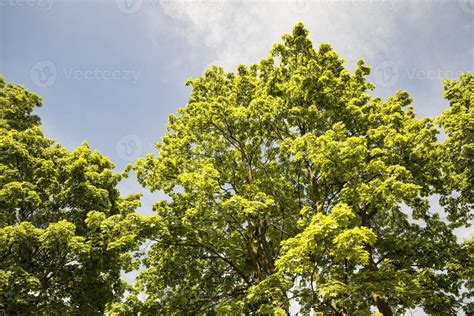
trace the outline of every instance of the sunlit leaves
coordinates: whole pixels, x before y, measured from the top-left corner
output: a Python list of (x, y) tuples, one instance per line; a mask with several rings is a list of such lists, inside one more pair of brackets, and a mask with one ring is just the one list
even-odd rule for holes
[[(403, 313), (407, 308), (422, 306), (427, 312), (436, 309), (448, 314), (462, 305), (461, 289), (466, 284), (466, 277), (459, 265), (468, 250), (458, 243), (451, 228), (465, 223), (466, 207), (451, 198), (460, 183), (463, 199), (469, 196), (470, 183), (466, 137), (469, 133), (467, 114), (470, 108), (471, 76), (464, 75), (459, 83), (453, 81), (446, 84), (447, 96), (454, 108), (440, 121), (454, 138), (441, 145), (438, 140), (438, 130), (432, 118), (417, 118), (408, 92), (400, 91), (385, 100), (368, 95), (374, 86), (364, 78), (370, 73), (370, 67), (360, 60), (352, 73), (344, 67), (344, 62), (328, 43), (314, 48), (303, 25), (299, 24), (272, 48), (269, 57), (249, 66), (239, 65), (234, 73), (212, 65), (201, 77), (189, 79), (187, 83), (192, 89), (188, 104), (169, 117), (166, 135), (156, 145), (160, 153), (139, 160), (133, 167), (141, 184), (153, 190), (161, 190), (169, 196), (153, 206), (156, 214), (148, 220), (147, 230), (154, 243), (145, 260), (146, 270), (141, 273), (137, 287), (148, 295), (141, 308), (147, 313), (215, 313), (219, 314), (288, 313), (291, 300), (299, 302), (303, 315), (313, 310), (354, 315), (370, 315), (376, 307), (386, 315)], [(452, 223), (446, 223), (429, 204), (433, 194), (439, 194)], [(458, 153), (461, 142), (463, 158), (451, 159)], [(462, 126), (456, 124), (459, 115), (463, 115)]]
[(108, 158), (97, 152), (93, 152), (85, 142), (71, 153), (54, 141), (45, 137), (39, 128), (40, 120), (32, 111), (42, 103), (39, 97), (20, 86), (5, 83), (0, 76), (0, 286), (0, 314), (103, 314), (107, 305), (120, 298), (125, 290), (119, 275), (122, 269), (130, 271), (136, 267), (132, 259), (131, 251), (136, 250), (139, 246), (141, 218), (133, 212), (139, 205), (139, 196), (133, 195), (122, 199), (116, 187), (122, 177), (111, 170), (115, 167)]

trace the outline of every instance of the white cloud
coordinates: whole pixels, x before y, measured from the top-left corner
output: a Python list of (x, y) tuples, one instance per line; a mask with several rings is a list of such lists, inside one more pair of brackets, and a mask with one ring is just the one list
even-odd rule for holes
[[(266, 56), (273, 43), (279, 41), (284, 33), (288, 33), (298, 21), (302, 21), (311, 32), (311, 37), (316, 43), (328, 42), (352, 64), (359, 58), (374, 58), (380, 54), (385, 60), (387, 52), (394, 48), (390, 46), (392, 29), (395, 24), (390, 20), (399, 8), (394, 0), (323, 0), (273, 1), (269, 2), (259, 1), (236, 2), (232, 1), (208, 0), (183, 1), (175, 2), (171, 0), (161, 3), (161, 9), (179, 24), (179, 32), (193, 45), (206, 45), (215, 56), (213, 62), (230, 69), (238, 64), (255, 62)], [(158, 23), (155, 9), (147, 10), (148, 20), (153, 24)]]

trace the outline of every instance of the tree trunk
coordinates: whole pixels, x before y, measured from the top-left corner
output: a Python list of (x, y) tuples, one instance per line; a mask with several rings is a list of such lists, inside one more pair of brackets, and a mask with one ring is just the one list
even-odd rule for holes
[(339, 316), (349, 316), (349, 314), (347, 312), (344, 308), (338, 308), (338, 307), (334, 299), (333, 298), (330, 302), (330, 307), (332, 308), (333, 312), (334, 315)]
[(381, 313), (385, 316), (393, 316), (393, 313), (389, 305), (386, 300), (385, 300), (379, 295), (375, 293), (372, 293), (373, 298), (380, 313)]
[[(380, 295), (376, 293), (372, 293), (372, 296), (380, 313), (384, 316), (393, 316), (393, 313), (387, 301), (380, 296)], [(373, 259), (373, 250), (371, 244), (365, 244), (365, 248), (369, 254), (369, 261), (367, 267), (370, 271), (378, 271), (377, 265)], [(370, 225), (369, 221), (370, 217), (365, 210), (361, 210), (359, 214), (362, 218), (362, 226), (370, 228)]]

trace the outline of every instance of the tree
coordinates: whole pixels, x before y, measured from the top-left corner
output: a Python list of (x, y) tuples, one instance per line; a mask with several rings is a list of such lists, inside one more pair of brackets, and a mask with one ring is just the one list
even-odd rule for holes
[[(460, 82), (450, 81), (446, 83), (446, 95), (452, 106), (440, 121), (448, 132), (448, 140), (438, 142), (439, 131), (433, 119), (416, 117), (409, 94), (401, 90), (386, 100), (368, 95), (374, 86), (365, 79), (371, 69), (360, 60), (352, 73), (344, 67), (344, 62), (327, 43), (314, 48), (303, 25), (297, 24), (292, 33), (283, 36), (283, 43), (275, 44), (268, 58), (249, 66), (239, 65), (235, 74), (213, 65), (202, 77), (188, 80), (192, 90), (188, 104), (169, 117), (167, 132), (157, 146), (159, 153), (139, 160), (133, 167), (142, 185), (152, 190), (163, 190), (169, 197), (154, 206), (155, 213), (144, 228), (154, 242), (144, 261), (146, 269), (139, 274), (137, 292), (143, 291), (148, 298), (139, 307), (144, 314), (288, 314), (291, 301), (298, 302), (304, 315), (312, 311), (330, 312), (334, 315), (367, 315), (376, 310), (384, 315), (401, 314), (405, 309), (420, 306), (428, 313), (453, 316), (459, 307), (466, 307), (464, 286), (473, 289), (469, 274), (473, 270), (472, 241), (461, 245), (453, 232), (454, 228), (470, 224), (472, 201), (472, 74), (463, 75)], [(441, 204), (446, 208), (431, 207), (429, 200), (441, 195)], [(134, 295), (133, 307), (139, 305)]]
[(53, 315), (67, 314), (94, 315), (103, 314), (106, 306), (119, 299), (124, 291), (125, 285), (120, 278), (121, 270), (130, 270), (134, 268), (130, 252), (139, 246), (135, 226), (139, 225), (140, 218), (134, 211), (139, 205), (139, 195), (133, 195), (123, 198), (116, 187), (122, 176), (112, 171), (114, 166), (109, 159), (96, 151), (92, 152), (86, 142), (71, 152), (54, 141), (45, 137), (40, 129), (40, 118), (33, 114), (34, 107), (41, 106), (41, 98), (18, 85), (6, 84), (0, 75), (0, 314), (15, 315), (34, 315), (38, 314)]

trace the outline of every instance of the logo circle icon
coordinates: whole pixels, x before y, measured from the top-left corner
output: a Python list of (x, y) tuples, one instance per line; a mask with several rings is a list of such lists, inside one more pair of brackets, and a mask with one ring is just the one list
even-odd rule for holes
[(139, 158), (142, 154), (143, 150), (143, 145), (140, 138), (136, 135), (125, 135), (117, 141), (115, 148), (116, 153), (121, 160), (127, 162), (132, 162)]
[(311, 10), (312, 5), (311, 0), (287, 0), (287, 6), (288, 4), (290, 10), (299, 15), (301, 15)]
[(132, 14), (136, 13), (141, 9), (143, 2), (143, 0), (116, 0), (116, 5), (118, 9), (122, 12), (126, 14)]
[(382, 62), (381, 62), (375, 67), (373, 72), (374, 76), (375, 83), (379, 86), (385, 88), (389, 88), (394, 86), (398, 82), (400, 75), (400, 71), (398, 63), (391, 60), (387, 60)]
[(30, 78), (33, 83), (37, 86), (43, 88), (53, 85), (56, 80), (57, 76), (57, 72), (56, 65), (52, 62), (47, 60), (43, 60), (36, 63), (30, 69)]
[(459, 5), (461, 9), (465, 12), (470, 14), (474, 14), (474, 0), (458, 0)]

